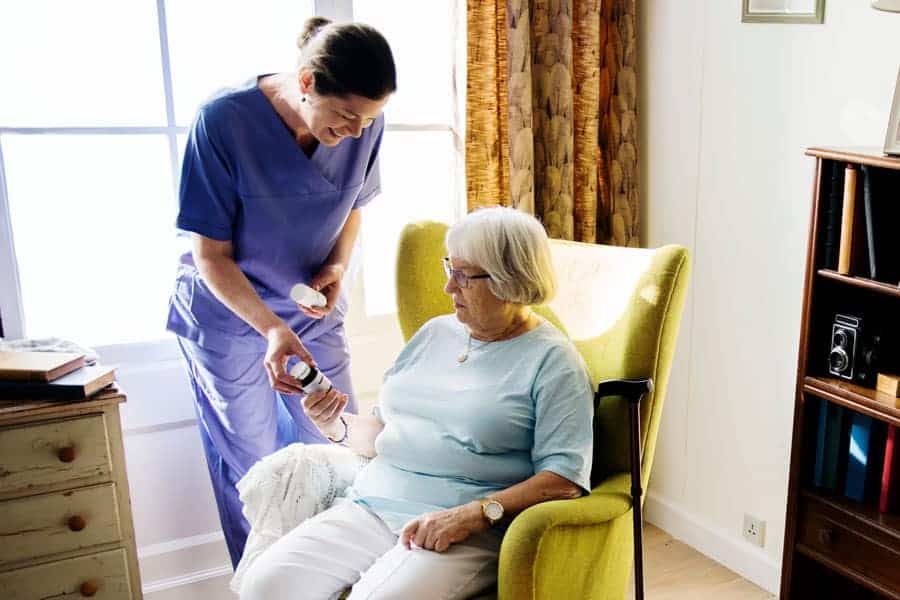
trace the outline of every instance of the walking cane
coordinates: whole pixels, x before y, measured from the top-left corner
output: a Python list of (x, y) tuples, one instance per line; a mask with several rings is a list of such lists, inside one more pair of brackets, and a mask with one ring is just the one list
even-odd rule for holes
[(633, 506), (634, 566), (635, 600), (644, 600), (642, 526), (642, 496), (641, 469), (640, 402), (645, 396), (653, 391), (653, 381), (649, 379), (629, 379), (607, 380), (599, 383), (596, 395), (597, 403), (602, 397), (616, 396), (624, 398), (628, 402), (630, 426), (629, 444), (630, 448), (631, 490)]

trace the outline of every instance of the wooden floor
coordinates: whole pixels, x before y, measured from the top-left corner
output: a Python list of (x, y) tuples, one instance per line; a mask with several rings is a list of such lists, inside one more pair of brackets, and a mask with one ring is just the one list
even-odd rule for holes
[[(649, 600), (767, 600), (775, 597), (681, 542), (675, 540), (661, 530), (645, 523), (645, 596)], [(197, 598), (207, 598), (211, 600), (238, 599), (228, 589), (229, 577), (223, 576), (146, 595), (145, 600), (193, 600)], [(633, 599), (633, 591), (628, 597)]]
[[(649, 524), (645, 524), (644, 538), (645, 560), (645, 595), (648, 600), (710, 600), (714, 599), (743, 600), (774, 599), (774, 596), (681, 542), (675, 540), (665, 532)], [(634, 598), (632, 590), (628, 598)]]

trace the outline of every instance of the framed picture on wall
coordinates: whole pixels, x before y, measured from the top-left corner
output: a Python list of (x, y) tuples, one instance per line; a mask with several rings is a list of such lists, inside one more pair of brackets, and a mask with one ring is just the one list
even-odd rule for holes
[(825, 0), (743, 0), (742, 22), (749, 23), (806, 23), (819, 24), (824, 23), (825, 5)]
[(900, 156), (900, 70), (898, 70), (898, 76), (895, 86), (892, 105), (889, 117), (884, 149), (885, 154)]

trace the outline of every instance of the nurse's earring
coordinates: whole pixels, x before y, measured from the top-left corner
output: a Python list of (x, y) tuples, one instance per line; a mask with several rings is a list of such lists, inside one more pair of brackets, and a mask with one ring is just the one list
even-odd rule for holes
[(307, 101), (307, 97), (306, 95), (302, 95), (301, 97), (301, 101), (302, 103), (306, 103)]

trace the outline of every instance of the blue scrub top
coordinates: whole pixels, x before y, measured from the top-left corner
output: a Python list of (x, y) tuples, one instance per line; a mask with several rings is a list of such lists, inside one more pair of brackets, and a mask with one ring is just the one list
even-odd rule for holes
[[(202, 107), (191, 129), (183, 160), (177, 228), (213, 239), (233, 241), (235, 261), (266, 304), (299, 335), (314, 337), (343, 323), (347, 303), (343, 294), (332, 314), (318, 321), (304, 316), (289, 297), (290, 288), (297, 282), (309, 283), (328, 257), (351, 210), (362, 207), (380, 192), (378, 156), (385, 123), (382, 115), (356, 139), (348, 137), (332, 148), (319, 144), (311, 158), (306, 156), (254, 79), (241, 87), (221, 94)], [(189, 252), (183, 255), (170, 305), (167, 329), (206, 348), (222, 352), (264, 352), (266, 340), (213, 296), (194, 266)]]

